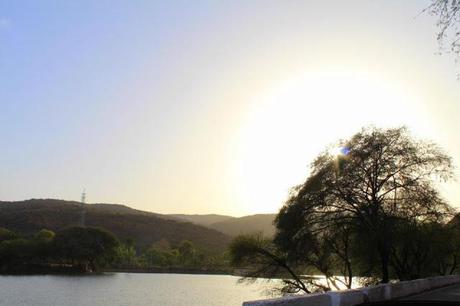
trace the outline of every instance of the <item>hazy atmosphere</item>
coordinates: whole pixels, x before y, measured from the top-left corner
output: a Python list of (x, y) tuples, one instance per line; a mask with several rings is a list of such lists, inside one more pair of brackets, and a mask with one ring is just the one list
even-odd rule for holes
[[(85, 187), (88, 203), (121, 203), (139, 209), (161, 213), (214, 213), (238, 216), (259, 213), (276, 213), (286, 199), (290, 188), (303, 182), (309, 174), (309, 164), (327, 145), (351, 136), (364, 126), (373, 125), (384, 128), (406, 125), (414, 136), (435, 141), (458, 163), (460, 152), (459, 130), (460, 96), (458, 75), (460, 68), (449, 54), (438, 55), (436, 18), (421, 11), (429, 4), (425, 1), (386, 1), (379, 1), (308, 1), (125, 1), (20, 1), (0, 1), (0, 142), (3, 150), (0, 156), (0, 199), (10, 201), (34, 198), (54, 198), (78, 201)], [(460, 206), (459, 182), (440, 186), (441, 193), (455, 208)]]
[(28, 0), (24, 1), (0, 0), (0, 215), (0, 305), (23, 306), (151, 305), (172, 306), (274, 306), (278, 305), (345, 306), (460, 305), (460, 119), (460, 0), (376, 0), (358, 1), (260, 0), (193, 1), (177, 0)]

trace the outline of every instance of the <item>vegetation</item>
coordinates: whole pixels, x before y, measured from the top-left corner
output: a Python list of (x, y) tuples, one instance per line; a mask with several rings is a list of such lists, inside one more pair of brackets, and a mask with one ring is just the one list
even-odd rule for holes
[(228, 271), (229, 266), (227, 257), (224, 253), (220, 254), (215, 254), (205, 250), (197, 248), (193, 242), (186, 240), (182, 241), (178, 246), (171, 246), (167, 240), (163, 239), (147, 248), (141, 252), (137, 253), (134, 247), (128, 244), (124, 244), (119, 247), (117, 251), (117, 257), (113, 267), (117, 268), (140, 269), (163, 268), (167, 268), (172, 271), (180, 271), (184, 269), (190, 269), (187, 271)]
[[(257, 277), (283, 278), (282, 293), (326, 291), (345, 287), (352, 288), (354, 276), (361, 276), (366, 283), (387, 282), (391, 279), (407, 280), (426, 276), (451, 274), (458, 271), (460, 251), (460, 218), (452, 219), (453, 210), (440, 196), (436, 187), (436, 180), (448, 180), (452, 178), (452, 159), (432, 142), (413, 139), (405, 128), (388, 129), (366, 128), (347, 140), (339, 141), (336, 146), (341, 151), (327, 149), (312, 162), (310, 174), (304, 183), (293, 188), (291, 195), (274, 219), (275, 231), (237, 236), (230, 245), (229, 253), (224, 252), (229, 240), (225, 234), (191, 223), (168, 219), (156, 214), (134, 210), (122, 205), (92, 205), (54, 200), (35, 200), (20, 202), (2, 202), (0, 206), (0, 223), (9, 228), (0, 228), (0, 273), (30, 272), (39, 269), (56, 269), (82, 271), (97, 271), (102, 268), (121, 269), (195, 269), (203, 271), (227, 270), (229, 262), (236, 268), (243, 268), (245, 279), (252, 280)], [(258, 215), (238, 218), (211, 216), (188, 216), (212, 226), (228, 224), (227, 232), (238, 230), (246, 233), (255, 231), (273, 219), (273, 215)], [(82, 208), (86, 213), (87, 227), (74, 226), (80, 222)], [(308, 275), (323, 274), (325, 282)]]
[[(135, 210), (122, 205), (106, 204), (89, 204), (82, 207), (81, 203), (58, 200), (47, 199), (45, 200), (30, 200), (18, 202), (0, 202), (0, 224), (8, 228), (0, 229), (0, 242), (5, 241), (16, 248), (13, 258), (18, 258), (15, 262), (0, 258), (3, 273), (13, 273), (50, 272), (54, 271), (58, 272), (108, 269), (139, 270), (147, 271), (230, 272), (227, 249), (231, 239), (221, 232), (182, 220), (172, 220), (170, 216), (161, 215)], [(272, 228), (274, 215), (259, 215), (240, 218), (214, 216), (207, 217), (197, 216), (202, 221), (221, 221), (227, 219), (234, 220), (236, 225), (228, 224), (230, 229), (237, 227), (244, 232), (256, 231), (267, 224)], [(104, 241), (113, 246), (113, 236), (118, 241), (109, 253), (100, 253), (99, 242)], [(86, 211), (85, 218), (86, 228), (79, 227), (82, 208)], [(99, 237), (88, 228), (100, 228), (105, 234)], [(40, 248), (33, 248), (28, 246), (40, 244)], [(17, 256), (18, 252), (22, 253), (25, 257)]]
[[(5, 273), (27, 273), (57, 271), (72, 271), (76, 272), (97, 271), (101, 267), (108, 265), (113, 261), (116, 247), (118, 246), (118, 240), (110, 233), (102, 229), (89, 227), (85, 228), (81, 227), (71, 227), (55, 233), (49, 230), (42, 229), (33, 236), (25, 237), (16, 234), (10, 235), (0, 242), (0, 272)], [(13, 232), (2, 228), (0, 232)]]
[(137, 251), (134, 241), (129, 239), (122, 243), (111, 233), (104, 229), (92, 227), (81, 227), (77, 226), (63, 229), (55, 233), (49, 230), (43, 229), (33, 235), (25, 236), (19, 235), (0, 227), (0, 273), (16, 273), (89, 272), (100, 271), (104, 269), (118, 269), (145, 270), (167, 268), (180, 272), (180, 269), (187, 269), (203, 271), (225, 271), (228, 266), (228, 262), (224, 254), (214, 254), (198, 249), (193, 242), (185, 240), (176, 246), (170, 246), (169, 242), (164, 239), (141, 251)]
[[(84, 206), (86, 212), (85, 223), (88, 226), (103, 228), (111, 232), (122, 241), (133, 239), (137, 252), (142, 251), (162, 239), (166, 239), (173, 245), (178, 245), (185, 240), (191, 241), (199, 248), (215, 254), (220, 254), (226, 250), (230, 241), (229, 237), (215, 230), (187, 222), (168, 219), (166, 216), (135, 210), (123, 205), (103, 204), (88, 204)], [(55, 232), (67, 227), (80, 225), (82, 205), (76, 202), (48, 199), (41, 200), (40, 199), (15, 202), (0, 202), (0, 225), (24, 236), (31, 235), (44, 228), (51, 230)]]
[(276, 214), (257, 214), (255, 215), (246, 216), (238, 218), (234, 218), (230, 220), (226, 220), (212, 224), (211, 223), (210, 227), (226, 234), (233, 237), (246, 233), (253, 233), (262, 232), (266, 236), (273, 236), (275, 232), (275, 228), (273, 224)]
[(442, 49), (446, 48), (445, 44), (447, 43), (447, 51), (452, 52), (458, 54), (460, 53), (460, 33), (458, 30), (458, 25), (460, 21), (460, 2), (456, 0), (432, 0), (430, 6), (426, 10), (431, 14), (437, 17), (437, 25), (439, 28), (439, 32), (437, 36), (438, 41), (440, 44)]
[(118, 239), (111, 233), (103, 229), (88, 227), (71, 227), (58, 232), (56, 236), (52, 240), (55, 250), (55, 254), (60, 258), (85, 267), (84, 270), (88, 270), (87, 266), (91, 270), (97, 270), (97, 267), (106, 265), (112, 262), (116, 253), (116, 248), (119, 244)]
[(191, 215), (185, 214), (170, 214), (172, 215), (167, 215), (169, 216), (176, 219), (186, 221), (205, 226), (209, 227), (213, 224), (224, 221), (229, 220), (236, 219), (233, 217), (225, 215), (211, 214), (189, 214)]
[[(264, 240), (257, 236), (245, 236), (235, 239), (231, 246), (232, 264), (237, 267), (245, 267), (249, 269), (245, 277), (249, 279), (259, 276), (270, 277), (280, 277), (280, 270), (285, 271), (283, 293), (322, 291), (352, 286), (353, 276), (365, 276), (369, 282), (387, 282), (391, 279), (404, 280), (439, 274), (448, 274), (456, 272), (460, 245), (458, 240), (459, 228), (448, 222), (453, 212), (451, 208), (440, 196), (436, 188), (435, 179), (446, 180), (452, 177), (451, 159), (433, 143), (413, 139), (405, 128), (387, 129), (368, 128), (361, 131), (348, 140), (341, 141), (336, 145), (341, 149), (339, 154), (333, 154), (329, 149), (319, 155), (312, 164), (310, 175), (304, 183), (294, 188), (289, 199), (280, 211), (275, 221), (277, 231), (273, 239)], [(319, 273), (325, 276), (326, 283), (304, 276)]]
[(214, 229), (232, 237), (245, 233), (256, 233), (261, 232), (267, 236), (273, 236), (275, 229), (273, 222), (276, 216), (275, 214), (260, 214), (238, 217), (240, 218), (221, 215), (183, 215), (168, 215), (170, 216)]

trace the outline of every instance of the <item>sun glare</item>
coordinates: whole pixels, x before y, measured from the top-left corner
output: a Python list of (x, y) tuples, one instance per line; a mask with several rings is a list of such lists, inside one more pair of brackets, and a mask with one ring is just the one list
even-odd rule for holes
[[(233, 167), (235, 181), (241, 191), (240, 207), (249, 207), (254, 212), (274, 212), (281, 206), (287, 197), (290, 187), (302, 183), (308, 174), (308, 166), (316, 155), (329, 145), (358, 131), (361, 127), (372, 124), (384, 127), (403, 125), (423, 127), (423, 122), (414, 110), (415, 97), (391, 84), (379, 79), (375, 79), (365, 74), (350, 73), (321, 74), (314, 73), (283, 82), (279, 87), (258, 95), (253, 100), (246, 121), (239, 134), (239, 146)], [(334, 148), (333, 155), (346, 154), (343, 148)]]
[(344, 155), (343, 150), (343, 148), (341, 147), (335, 147), (330, 150), (330, 154), (335, 157), (338, 157)]

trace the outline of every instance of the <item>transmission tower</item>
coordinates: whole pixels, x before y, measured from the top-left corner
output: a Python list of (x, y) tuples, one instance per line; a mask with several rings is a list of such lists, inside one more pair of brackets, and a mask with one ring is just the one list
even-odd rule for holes
[(85, 227), (86, 223), (86, 210), (85, 206), (86, 196), (86, 190), (84, 189), (81, 196), (81, 208), (80, 223), (79, 221), (80, 226)]

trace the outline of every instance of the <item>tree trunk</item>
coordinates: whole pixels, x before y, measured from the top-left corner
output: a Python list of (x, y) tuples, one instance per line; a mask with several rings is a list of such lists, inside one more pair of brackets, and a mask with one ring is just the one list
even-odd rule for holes
[(382, 283), (388, 283), (389, 281), (389, 274), (388, 265), (389, 267), (388, 260), (388, 256), (386, 256), (385, 252), (381, 252), (381, 259), (382, 277)]

